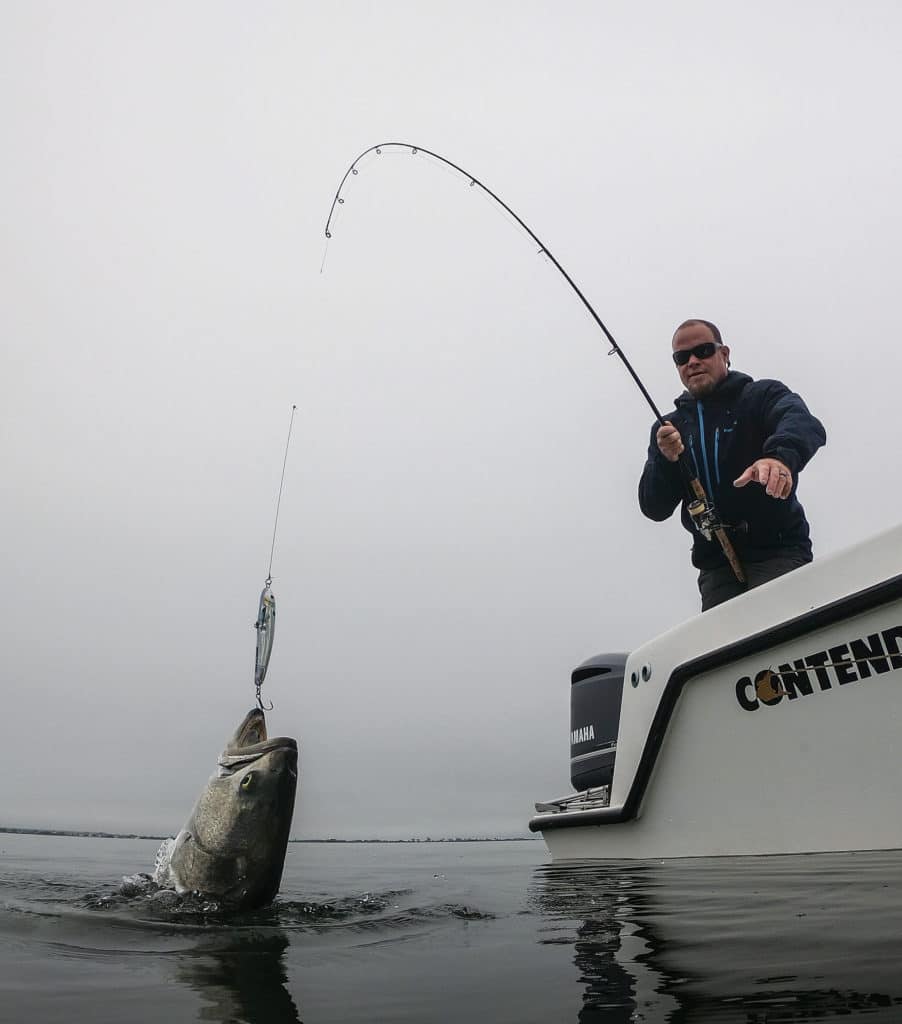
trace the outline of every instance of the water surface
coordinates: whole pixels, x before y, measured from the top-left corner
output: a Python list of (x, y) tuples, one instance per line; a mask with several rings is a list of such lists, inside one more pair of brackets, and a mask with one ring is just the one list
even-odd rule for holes
[(198, 1021), (309, 1022), (582, 1021), (734, 1021), (739, 1022), (902, 1021), (902, 853), (888, 853), (552, 866), (542, 842), (395, 844), (290, 844), (280, 899), (266, 910), (229, 917), (211, 901), (159, 892), (145, 885), (122, 886), (122, 877), (150, 869), (158, 843), (148, 841), (2, 834), (0, 849), (0, 1021)]

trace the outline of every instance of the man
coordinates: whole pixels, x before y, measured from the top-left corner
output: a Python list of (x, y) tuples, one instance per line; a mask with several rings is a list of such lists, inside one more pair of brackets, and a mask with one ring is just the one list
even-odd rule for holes
[(703, 611), (813, 560), (808, 523), (796, 493), (799, 473), (827, 438), (822, 424), (808, 410), (802, 399), (777, 380), (757, 380), (730, 369), (730, 351), (716, 326), (705, 319), (689, 319), (678, 327), (672, 341), (673, 358), (686, 391), (676, 399), (674, 411), (652, 429), (647, 461), (638, 487), (641, 512), (655, 521), (665, 521), (688, 494), (678, 462), (684, 451), (727, 529), (748, 581), (740, 584), (716, 540), (707, 541), (695, 527), (683, 500), (682, 523), (693, 534), (692, 563), (698, 569)]

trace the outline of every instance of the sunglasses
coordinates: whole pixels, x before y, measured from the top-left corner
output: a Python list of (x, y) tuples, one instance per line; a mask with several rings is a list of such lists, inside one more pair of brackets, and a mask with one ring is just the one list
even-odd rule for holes
[(692, 348), (679, 350), (673, 352), (673, 360), (677, 367), (685, 366), (693, 355), (700, 360), (708, 359), (713, 356), (718, 348), (723, 347), (720, 343), (714, 342), (704, 342)]

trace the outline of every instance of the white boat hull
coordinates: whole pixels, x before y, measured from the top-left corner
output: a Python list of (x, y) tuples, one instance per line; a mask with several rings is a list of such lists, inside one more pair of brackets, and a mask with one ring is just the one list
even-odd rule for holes
[[(896, 530), (848, 552), (791, 574), (688, 622), (633, 653), (627, 663), (614, 774), (608, 808), (539, 813), (529, 826), (542, 832), (554, 860), (663, 858), (902, 848), (902, 565), (902, 530)], [(767, 669), (793, 675), (766, 678)]]

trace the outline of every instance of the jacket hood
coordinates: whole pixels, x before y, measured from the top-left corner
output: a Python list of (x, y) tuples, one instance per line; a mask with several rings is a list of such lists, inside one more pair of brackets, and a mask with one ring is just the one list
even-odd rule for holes
[[(749, 383), (753, 381), (752, 377), (742, 372), (730, 370), (726, 376), (709, 395), (704, 396), (704, 400), (728, 400), (737, 394)], [(687, 391), (683, 391), (675, 400), (675, 407), (679, 408), (696, 402), (695, 398)]]

